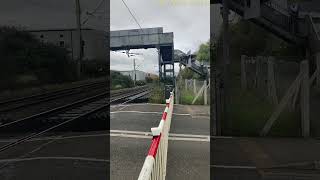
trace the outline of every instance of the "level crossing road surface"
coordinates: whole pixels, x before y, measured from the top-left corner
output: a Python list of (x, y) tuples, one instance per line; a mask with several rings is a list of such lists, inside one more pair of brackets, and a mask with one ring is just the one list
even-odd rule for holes
[[(108, 158), (108, 135), (107, 131), (98, 131), (100, 132), (72, 133), (62, 133), (33, 139), (8, 150), (0, 153), (0, 180), (25, 180), (29, 179), (36, 180), (77, 180), (100, 179), (108, 179), (107, 171), (109, 159)], [(13, 141), (15, 139), (0, 139), (0, 146), (1, 146)]]
[(213, 150), (213, 162), (211, 165), (214, 179), (223, 180), (299, 180), (316, 180), (320, 179), (320, 168), (319, 164), (320, 156), (320, 140), (315, 139), (293, 138), (264, 138), (242, 137), (217, 137), (211, 139), (211, 146)]
[[(138, 178), (141, 169), (148, 152), (151, 141), (151, 127), (157, 127), (161, 119), (162, 113), (165, 108), (165, 104), (129, 104), (127, 105), (121, 105), (111, 106), (110, 139), (111, 179), (116, 180), (134, 180)], [(174, 107), (169, 138), (168, 151), (167, 171), (166, 180), (186, 179), (210, 179), (210, 144), (209, 140), (210, 128), (209, 106), (174, 105)]]

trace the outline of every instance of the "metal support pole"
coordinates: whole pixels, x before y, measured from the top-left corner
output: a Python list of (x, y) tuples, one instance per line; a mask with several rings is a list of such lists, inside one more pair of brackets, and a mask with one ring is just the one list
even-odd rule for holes
[(81, 64), (83, 53), (83, 47), (81, 31), (81, 15), (80, 0), (76, 0), (76, 19), (77, 29), (78, 43), (78, 57), (76, 63), (76, 73), (77, 79), (80, 79), (81, 77)]
[(158, 49), (158, 56), (159, 70), (159, 85), (161, 83), (162, 79), (162, 64), (161, 59), (160, 46)]
[(136, 66), (135, 59), (133, 59), (134, 73), (134, 86), (136, 86)]
[(223, 0), (223, 7), (222, 11), (223, 23), (223, 83), (223, 88), (221, 93), (223, 94), (223, 98), (222, 111), (223, 111), (222, 120), (225, 121), (227, 129), (231, 132), (232, 128), (232, 124), (231, 120), (229, 120), (227, 116), (228, 114), (228, 110), (227, 105), (228, 105), (230, 101), (229, 92), (229, 86), (230, 88), (229, 81), (229, 67), (230, 63), (229, 50), (229, 11), (228, 0)]

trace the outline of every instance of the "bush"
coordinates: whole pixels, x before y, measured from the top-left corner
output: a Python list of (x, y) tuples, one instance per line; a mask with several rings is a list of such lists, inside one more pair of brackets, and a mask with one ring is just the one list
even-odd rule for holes
[(108, 71), (107, 62), (106, 60), (94, 59), (96, 60), (87, 60), (82, 62), (82, 72), (83, 76), (92, 78), (97, 77), (106, 76), (108, 75)]
[(137, 81), (136, 82), (137, 87), (138, 86), (142, 86), (146, 85), (146, 82), (141, 80)]
[(151, 103), (155, 103), (164, 104), (165, 102), (165, 98), (164, 89), (162, 85), (157, 84), (153, 84), (153, 87), (151, 95), (149, 99), (150, 104)]
[(120, 72), (112, 71), (111, 70), (110, 77), (111, 85), (111, 89), (115, 89), (128, 88), (133, 87), (133, 82), (129, 76), (122, 75)]
[(41, 42), (28, 32), (18, 30), (13, 27), (0, 27), (0, 80), (1, 84), (0, 89), (10, 88), (11, 89), (39, 84), (52, 83), (74, 80), (75, 76), (74, 64), (68, 56), (68, 51), (64, 48), (51, 44)]

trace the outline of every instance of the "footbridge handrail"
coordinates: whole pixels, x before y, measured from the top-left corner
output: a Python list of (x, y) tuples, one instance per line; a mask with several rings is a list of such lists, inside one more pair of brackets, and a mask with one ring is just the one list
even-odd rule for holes
[(320, 40), (320, 36), (318, 32), (315, 30), (317, 29), (315, 24), (314, 23), (314, 22), (310, 14), (308, 15), (307, 15), (310, 22), (311, 27), (310, 31), (311, 30), (313, 36), (316, 40)]

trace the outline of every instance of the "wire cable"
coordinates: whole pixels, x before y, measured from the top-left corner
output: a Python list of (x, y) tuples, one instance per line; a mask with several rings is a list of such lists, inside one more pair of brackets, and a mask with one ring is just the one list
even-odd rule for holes
[(127, 5), (124, 0), (122, 0), (123, 3), (126, 7), (133, 18), (140, 28), (142, 31), (142, 28), (136, 18), (133, 14), (130, 9)]

